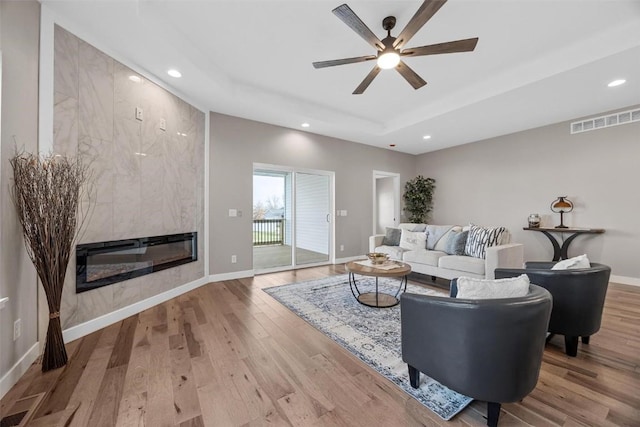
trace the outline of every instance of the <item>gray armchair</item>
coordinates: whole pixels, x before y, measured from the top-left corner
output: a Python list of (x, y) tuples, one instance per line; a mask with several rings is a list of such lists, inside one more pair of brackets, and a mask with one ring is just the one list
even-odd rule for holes
[(546, 332), (551, 310), (552, 300), (548, 290), (530, 284), (529, 295), (517, 298), (473, 300), (431, 296), (406, 293), (401, 296), (402, 358), (408, 365), (411, 387), (418, 388), (420, 371), (449, 388), (472, 398), (488, 402), (487, 425), (497, 426), (501, 403), (520, 401), (536, 387), (544, 349)]
[(495, 270), (495, 278), (502, 278), (512, 277), (527, 274), (531, 282), (548, 290), (553, 297), (553, 306), (548, 333), (564, 335), (566, 355), (577, 356), (578, 337), (582, 337), (583, 344), (588, 344), (591, 336), (600, 329), (603, 308), (611, 270), (608, 266), (591, 262), (591, 268), (582, 269), (550, 270), (556, 262), (527, 262), (524, 269), (511, 269), (499, 268)]

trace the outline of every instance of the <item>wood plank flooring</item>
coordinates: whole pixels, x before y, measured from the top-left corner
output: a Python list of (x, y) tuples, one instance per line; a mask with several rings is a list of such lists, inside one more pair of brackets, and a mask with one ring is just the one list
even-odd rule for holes
[[(445, 422), (359, 360), (299, 318), (262, 291), (263, 287), (319, 278), (344, 272), (343, 266), (329, 266), (262, 275), (254, 278), (212, 283), (68, 344), (69, 363), (66, 367), (43, 374), (35, 363), (0, 402), (2, 414), (14, 413), (25, 397), (45, 393), (27, 425), (32, 426), (296, 426), (486, 426), (486, 404), (475, 401), (451, 421)], [(602, 329), (592, 337), (590, 345), (579, 344), (578, 358), (570, 358), (563, 353), (563, 337), (556, 337), (547, 345), (539, 381), (535, 390), (521, 402), (503, 405), (499, 426), (640, 426), (640, 288), (611, 284), (608, 291)]]

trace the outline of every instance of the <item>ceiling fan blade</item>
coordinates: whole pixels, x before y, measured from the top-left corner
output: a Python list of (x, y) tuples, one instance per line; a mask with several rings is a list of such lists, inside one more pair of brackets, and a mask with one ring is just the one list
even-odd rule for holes
[(479, 38), (471, 38), (467, 39), (454, 41), (412, 48), (408, 48), (401, 52), (401, 56), (421, 56), (428, 55), (452, 53), (473, 51), (475, 48)]
[(425, 0), (406, 26), (397, 37), (393, 45), (394, 48), (401, 49), (432, 16), (445, 4), (447, 0)]
[(313, 65), (315, 69), (341, 65), (363, 62), (377, 59), (375, 55), (371, 55), (369, 56), (365, 56), (350, 58), (339, 59), (333, 60), (313, 62)]
[(414, 89), (418, 89), (427, 84), (427, 82), (425, 81), (416, 73), (402, 61), (394, 68), (407, 80), (407, 81)]
[(340, 5), (332, 11), (334, 14), (348, 26), (362, 37), (366, 41), (377, 50), (382, 51), (385, 47), (381, 41), (378, 38), (349, 7), (347, 4)]
[(367, 88), (373, 80), (378, 74), (381, 70), (381, 68), (380, 67), (376, 65), (354, 91), (353, 94), (362, 94)]

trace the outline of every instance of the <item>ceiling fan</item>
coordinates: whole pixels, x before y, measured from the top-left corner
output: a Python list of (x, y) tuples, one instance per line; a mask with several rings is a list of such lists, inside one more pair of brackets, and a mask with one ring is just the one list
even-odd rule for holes
[(395, 27), (396, 20), (395, 16), (388, 16), (382, 20), (383, 29), (387, 32), (387, 36), (381, 41), (346, 4), (339, 6), (332, 11), (335, 15), (378, 51), (375, 55), (316, 62), (312, 63), (316, 69), (340, 65), (376, 60), (377, 63), (352, 94), (362, 94), (381, 70), (395, 68), (415, 90), (427, 84), (423, 79), (401, 60), (401, 57), (410, 57), (450, 53), (473, 51), (478, 41), (478, 37), (411, 48), (402, 49), (406, 44), (429, 19), (445, 4), (447, 0), (425, 0), (406, 26), (397, 37), (391, 36), (391, 30)]

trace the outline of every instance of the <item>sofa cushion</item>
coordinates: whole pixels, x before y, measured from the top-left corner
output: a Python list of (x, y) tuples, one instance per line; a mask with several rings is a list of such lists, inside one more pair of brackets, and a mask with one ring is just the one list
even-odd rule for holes
[(375, 252), (379, 252), (384, 253), (388, 255), (390, 259), (399, 260), (401, 261), (403, 258), (403, 254), (406, 251), (398, 246), (379, 246), (375, 248)]
[(462, 231), (462, 227), (458, 225), (454, 226), (441, 237), (436, 243), (434, 247), (434, 250), (446, 252), (446, 249), (448, 241), (453, 232), (458, 232)]
[(426, 248), (430, 250), (434, 250), (436, 243), (454, 226), (450, 225), (432, 225), (430, 224), (426, 226), (427, 239), (427, 243)]
[(448, 237), (447, 244), (444, 252), (450, 255), (464, 255), (465, 251), (466, 242), (468, 237), (468, 231), (452, 231)]
[(386, 227), (386, 233), (382, 241), (382, 245), (387, 246), (399, 246), (401, 235), (401, 229), (397, 228)]
[(485, 261), (482, 259), (468, 256), (450, 255), (439, 257), (438, 267), (465, 272), (467, 272), (479, 275), (485, 275)]
[(406, 223), (399, 223), (398, 228), (409, 231), (416, 232), (422, 232), (426, 230), (426, 224)]
[(529, 289), (529, 278), (525, 273), (517, 277), (502, 279), (480, 279), (465, 277), (459, 277), (457, 280), (457, 293), (456, 298), (475, 299), (515, 298), (528, 295)]
[(403, 229), (401, 235), (400, 244), (399, 246), (403, 249), (407, 250), (411, 250), (426, 249), (426, 244), (427, 236), (425, 232), (414, 232), (408, 231)]
[(448, 255), (444, 252), (438, 251), (433, 251), (425, 249), (418, 249), (420, 250), (408, 251), (403, 254), (403, 261), (408, 262), (412, 262), (429, 265), (436, 267), (438, 266), (438, 260), (443, 256)]
[(501, 245), (509, 238), (504, 236), (509, 234), (508, 233), (505, 227), (487, 228), (478, 226), (471, 224), (465, 248), (465, 254), (473, 257), (485, 259), (486, 255), (486, 248), (488, 247)]

